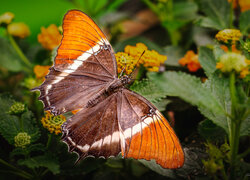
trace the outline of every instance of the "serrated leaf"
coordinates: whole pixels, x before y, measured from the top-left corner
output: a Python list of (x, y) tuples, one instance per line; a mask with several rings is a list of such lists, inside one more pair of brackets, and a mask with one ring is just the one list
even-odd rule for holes
[(161, 74), (157, 73), (149, 73), (148, 76), (150, 80), (157, 84), (158, 87), (164, 91), (167, 95), (172, 96), (177, 96), (190, 103), (190, 104), (208, 109), (213, 112), (220, 113), (218, 114), (223, 114), (223, 109), (217, 100), (209, 90), (202, 86), (200, 79), (185, 73), (181, 72), (165, 72)]
[(201, 65), (205, 72), (208, 77), (213, 73), (215, 72), (216, 68), (216, 60), (213, 54), (213, 51), (210, 49), (206, 47), (200, 47), (199, 50), (198, 58)]
[(240, 16), (239, 22), (239, 26), (242, 33), (246, 35), (248, 35), (250, 32), (250, 22), (249, 24), (250, 16), (250, 10), (247, 11), (243, 12), (242, 12)]
[(53, 155), (49, 154), (45, 154), (45, 155), (33, 157), (31, 158), (20, 160), (18, 162), (19, 165), (26, 166), (29, 168), (33, 169), (41, 167), (45, 167), (49, 170), (54, 174), (58, 174), (60, 171), (60, 167), (58, 161)]
[(1, 56), (0, 61), (1, 66), (11, 71), (18, 72), (16, 71), (21, 71), (23, 69), (23, 65), (21, 60), (13, 48), (10, 44), (6, 39), (0, 37), (0, 52)]
[(210, 27), (215, 28), (219, 30), (229, 28), (230, 22), (230, 5), (227, 0), (202, 0), (200, 1), (201, 5), (201, 9), (207, 16), (208, 17), (204, 18), (202, 23), (201, 24), (205, 27)]
[(143, 79), (143, 80), (135, 82), (130, 88), (132, 90), (146, 98), (148, 100), (154, 103), (157, 102), (161, 101), (161, 99), (166, 97), (166, 93), (157, 86), (154, 82), (150, 81), (147, 79)]
[[(14, 137), (20, 132), (27, 132), (31, 137), (31, 142), (35, 142), (40, 136), (40, 132), (33, 117), (33, 113), (32, 112), (28, 110), (21, 115), (21, 121), (19, 121), (19, 117), (14, 115), (11, 115), (8, 113), (10, 108), (15, 101), (13, 100), (11, 96), (3, 94), (4, 95), (0, 95), (0, 132), (3, 137), (11, 144), (14, 144)], [(23, 122), (23, 127), (20, 126), (20, 122)]]
[(14, 138), (20, 131), (19, 132), (20, 127), (19, 125), (18, 118), (15, 116), (11, 115), (8, 113), (11, 106), (14, 102), (10, 95), (5, 94), (1, 94), (3, 95), (0, 95), (0, 132), (1, 134), (10, 144), (14, 144)]

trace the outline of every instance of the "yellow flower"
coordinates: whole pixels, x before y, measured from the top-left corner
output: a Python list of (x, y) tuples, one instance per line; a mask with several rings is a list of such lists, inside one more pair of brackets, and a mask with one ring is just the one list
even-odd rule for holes
[(119, 52), (115, 54), (116, 60), (117, 61), (117, 65), (118, 73), (122, 73), (121, 72), (125, 67), (124, 73), (128, 75), (128, 74), (132, 73), (133, 70), (136, 64), (134, 63), (136, 63), (135, 59), (131, 56), (130, 57), (127, 53), (121, 52)]
[(50, 112), (47, 111), (45, 117), (44, 116), (41, 120), (43, 126), (51, 132), (49, 133), (55, 133), (56, 135), (60, 133), (61, 133), (61, 126), (66, 120), (65, 116), (61, 115), (57, 116), (53, 116)]
[[(127, 45), (124, 51), (130, 56), (134, 58), (136, 63), (137, 63), (138, 59), (139, 61), (137, 65), (139, 66), (140, 64), (144, 66), (148, 71), (158, 71), (161, 64), (162, 64), (167, 60), (167, 56), (159, 54), (159, 53), (154, 50), (150, 51), (145, 44), (141, 43), (137, 43), (136, 46)], [(144, 55), (143, 53), (144, 51)]]
[(227, 73), (233, 71), (237, 71), (235, 72), (240, 73), (240, 77), (243, 78), (249, 73), (248, 71), (250, 63), (250, 61), (246, 59), (243, 55), (231, 52), (224, 54), (219, 58), (219, 62), (216, 64), (216, 68), (221, 70), (222, 72)]
[(30, 142), (31, 136), (30, 136), (25, 132), (22, 132), (18, 133), (14, 138), (16, 148), (17, 147), (25, 148), (26, 146), (30, 144)]
[(5, 24), (10, 24), (12, 21), (14, 17), (14, 14), (10, 12), (7, 12), (3, 14), (0, 16), (0, 24), (4, 23)]
[(188, 51), (187, 52), (184, 57), (179, 60), (179, 64), (183, 66), (187, 66), (188, 70), (191, 72), (196, 72), (199, 68), (200, 70), (201, 66), (198, 60), (198, 55), (193, 52), (195, 51), (190, 50)]
[(228, 41), (232, 41), (233, 45), (235, 42), (236, 41), (238, 41), (242, 35), (240, 31), (241, 30), (233, 29), (225, 29), (220, 31), (215, 35), (217, 36), (215, 36), (217, 40), (225, 43), (228, 43)]
[(41, 28), (41, 32), (42, 33), (38, 34), (38, 41), (45, 49), (52, 50), (60, 44), (62, 37), (62, 36), (59, 31), (56, 25), (52, 24), (47, 28), (47, 29), (43, 27)]
[(21, 22), (19, 23), (12, 23), (7, 26), (7, 29), (8, 33), (12, 35), (17, 37), (24, 38), (30, 35), (30, 31), (28, 26), (25, 24)]
[(35, 74), (37, 79), (44, 78), (49, 72), (49, 70), (50, 66), (44, 66), (36, 65), (33, 70)]

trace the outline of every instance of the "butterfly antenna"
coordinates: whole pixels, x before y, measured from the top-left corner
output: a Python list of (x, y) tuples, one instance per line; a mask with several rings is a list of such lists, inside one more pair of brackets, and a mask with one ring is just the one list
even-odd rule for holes
[(126, 68), (126, 65), (122, 70), (119, 76), (119, 79), (121, 77)]
[(134, 73), (137, 66), (140, 60), (144, 54), (145, 52), (145, 50), (144, 50), (138, 59), (136, 63), (135, 67), (132, 72), (129, 76), (131, 78)]

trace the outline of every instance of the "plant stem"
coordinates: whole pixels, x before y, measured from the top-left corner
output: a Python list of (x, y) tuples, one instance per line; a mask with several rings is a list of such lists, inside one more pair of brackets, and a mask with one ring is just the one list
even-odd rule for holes
[(32, 179), (33, 176), (30, 174), (24, 171), (19, 169), (14, 166), (13, 166), (5, 161), (1, 159), (0, 160), (0, 164), (2, 164), (14, 170), (12, 171), (8, 171), (11, 172), (13, 174), (15, 174), (24, 178), (28, 179)]
[(230, 179), (235, 179), (235, 173), (237, 161), (238, 148), (239, 144), (240, 131), (240, 127), (241, 119), (237, 119), (240, 118), (236, 116), (237, 114), (237, 98), (235, 84), (235, 72), (231, 72), (230, 77), (229, 83), (230, 88), (231, 102), (231, 114), (232, 116), (230, 125), (231, 133), (229, 134), (230, 146), (231, 151), (230, 156), (231, 154), (230, 163), (231, 167), (230, 174)]
[(17, 44), (13, 37), (8, 33), (7, 34), (11, 44), (19, 56), (25, 65), (26, 64), (30, 69), (32, 66), (32, 65), (25, 55), (24, 54), (20, 48)]
[(52, 134), (50, 134), (52, 133), (48, 134), (48, 139), (46, 147), (48, 149), (51, 143), (52, 138)]

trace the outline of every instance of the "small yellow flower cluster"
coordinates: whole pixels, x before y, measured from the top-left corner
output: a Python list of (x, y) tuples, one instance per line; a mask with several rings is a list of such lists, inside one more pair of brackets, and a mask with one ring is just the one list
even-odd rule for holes
[(231, 41), (233, 45), (236, 41), (238, 41), (242, 35), (240, 31), (241, 30), (235, 29), (225, 29), (220, 31), (215, 35), (217, 36), (215, 36), (217, 40), (224, 43), (229, 43), (227, 42)]
[(242, 78), (246, 77), (249, 73), (249, 69), (250, 61), (245, 58), (246, 57), (242, 55), (237, 53), (231, 52), (229, 52), (224, 54), (219, 58), (219, 62), (216, 64), (216, 68), (221, 70), (222, 72), (227, 73), (233, 71), (237, 71), (235, 72), (240, 73), (240, 78)]
[(25, 105), (23, 103), (19, 102), (14, 102), (12, 106), (10, 107), (9, 112), (10, 114), (17, 115), (21, 114), (26, 111)]
[(199, 68), (200, 70), (201, 66), (198, 60), (198, 55), (193, 52), (195, 51), (190, 50), (188, 51), (187, 52), (184, 57), (179, 60), (179, 64), (183, 66), (187, 66), (188, 70), (191, 72), (196, 72)]
[(50, 131), (50, 133), (55, 133), (56, 135), (60, 133), (61, 133), (61, 126), (66, 120), (65, 116), (61, 115), (57, 116), (53, 116), (50, 112), (47, 111), (45, 117), (43, 117), (41, 121), (44, 127)]
[(131, 56), (130, 57), (127, 53), (121, 52), (119, 52), (115, 54), (116, 60), (117, 61), (118, 73), (122, 73), (120, 72), (125, 68), (124, 72), (125, 74), (129, 74), (132, 73), (133, 70), (136, 64), (134, 63), (136, 63), (135, 59)]
[(7, 24), (7, 31), (10, 35), (21, 38), (24, 38), (30, 35), (30, 31), (28, 26), (24, 23), (21, 22), (17, 23), (12, 23), (13, 17), (14, 19), (14, 14), (10, 12), (7, 12), (3, 14), (0, 17), (0, 25), (4, 24), (2, 25), (6, 26)]
[(35, 74), (37, 79), (39, 79), (44, 78), (49, 72), (49, 68), (52, 66), (46, 66), (36, 65), (33, 70)]
[[(161, 55), (157, 52), (154, 50), (149, 51), (147, 47), (145, 44), (141, 43), (137, 43), (136, 46), (127, 45), (124, 50), (125, 54), (126, 53), (133, 58), (134, 58), (135, 62), (139, 60), (138, 65), (142, 65), (149, 71), (158, 71), (161, 64), (162, 64), (167, 60), (167, 56), (163, 55)], [(144, 55), (143, 53), (144, 51)]]
[(60, 43), (62, 38), (62, 35), (61, 35), (57, 26), (53, 24), (52, 24), (47, 28), (42, 27), (41, 29), (41, 33), (39, 34), (38, 35), (38, 41), (45, 49), (52, 50), (57, 47)]
[(22, 132), (18, 133), (14, 138), (16, 148), (17, 147), (26, 148), (24, 147), (30, 144), (31, 135), (30, 137), (26, 132), (25, 132)]

